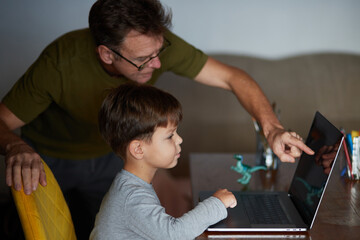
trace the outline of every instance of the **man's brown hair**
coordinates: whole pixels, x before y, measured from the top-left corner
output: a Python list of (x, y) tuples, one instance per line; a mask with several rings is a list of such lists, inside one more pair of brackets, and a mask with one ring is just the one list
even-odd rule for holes
[(142, 34), (151, 35), (163, 35), (165, 31), (171, 27), (171, 21), (172, 15), (170, 10), (166, 11), (158, 0), (98, 0), (93, 5), (89, 14), (89, 26), (95, 41), (96, 45), (104, 45), (115, 49), (123, 42), (125, 37), (132, 29)]

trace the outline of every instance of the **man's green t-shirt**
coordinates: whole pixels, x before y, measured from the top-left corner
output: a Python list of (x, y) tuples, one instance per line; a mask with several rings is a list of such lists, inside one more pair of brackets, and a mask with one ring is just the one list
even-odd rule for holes
[[(100, 64), (96, 54), (96, 48), (89, 29), (82, 29), (65, 34), (50, 44), (17, 82), (2, 101), (17, 117), (26, 123), (22, 130), (22, 135), (33, 142), (38, 152), (55, 158), (76, 159), (81, 159), (97, 157), (109, 153), (111, 149), (104, 141), (100, 135), (98, 128), (98, 111), (108, 90), (130, 80), (123, 77), (112, 77), (106, 73)], [(155, 70), (149, 84), (154, 84), (158, 78), (163, 72), (170, 71), (193, 79), (201, 70), (207, 59), (207, 55), (187, 43), (171, 32), (167, 32), (165, 36), (172, 44), (161, 56), (161, 68)]]

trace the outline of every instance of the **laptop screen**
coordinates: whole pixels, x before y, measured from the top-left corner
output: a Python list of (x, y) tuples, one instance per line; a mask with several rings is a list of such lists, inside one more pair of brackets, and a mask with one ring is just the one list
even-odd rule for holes
[(318, 112), (316, 112), (306, 143), (315, 153), (314, 155), (307, 155), (306, 153), (302, 153), (289, 190), (291, 198), (301, 214), (304, 221), (310, 227), (312, 223), (322, 197), (322, 195), (327, 184), (336, 157), (341, 146), (343, 134), (334, 126), (328, 121)]

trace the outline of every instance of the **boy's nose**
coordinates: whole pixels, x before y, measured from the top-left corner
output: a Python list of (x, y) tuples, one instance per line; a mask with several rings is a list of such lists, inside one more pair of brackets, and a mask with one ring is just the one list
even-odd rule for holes
[(178, 140), (177, 141), (179, 145), (183, 142), (183, 140), (178, 134)]

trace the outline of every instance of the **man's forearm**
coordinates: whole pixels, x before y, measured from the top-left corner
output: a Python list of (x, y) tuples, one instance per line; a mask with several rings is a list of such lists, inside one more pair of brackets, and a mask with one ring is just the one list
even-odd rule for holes
[(247, 111), (261, 126), (263, 130), (265, 137), (268, 137), (269, 133), (275, 128), (279, 128), (284, 129), (275, 114), (271, 105), (269, 101), (259, 86), (248, 74), (243, 71), (239, 69), (232, 70), (235, 72), (233, 78), (229, 82), (230, 87), (242, 105)]
[(23, 126), (25, 123), (9, 110), (4, 103), (0, 103), (0, 154), (5, 155), (11, 146), (13, 146), (19, 144), (25, 144), (25, 142), (17, 135), (12, 131)]
[(245, 109), (261, 126), (267, 140), (274, 153), (279, 157), (281, 161), (290, 162), (294, 162), (296, 157), (299, 157), (302, 150), (309, 154), (313, 154), (313, 151), (305, 145), (296, 133), (292, 133), (285, 131), (279, 120), (277, 118), (269, 101), (257, 83), (245, 71), (222, 63), (210, 57), (201, 71), (194, 79), (198, 82), (212, 86), (230, 90), (235, 94), (239, 101)]
[(19, 144), (26, 144), (20, 137), (8, 128), (2, 120), (0, 120), (0, 154), (2, 155), (6, 155), (7, 151), (13, 146)]
[(257, 120), (263, 129), (266, 137), (274, 129), (282, 127), (265, 95), (257, 83), (253, 80), (251, 76), (241, 69), (222, 63), (209, 56), (208, 60), (201, 71), (195, 78), (196, 81), (210, 86), (219, 87), (227, 90), (231, 90), (236, 96), (244, 108), (251, 116)]

